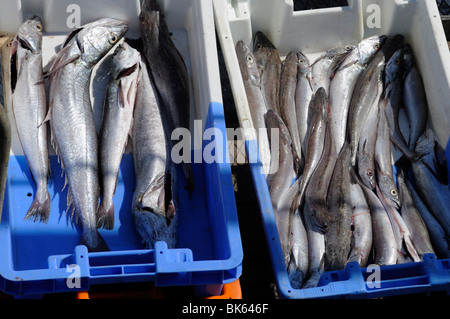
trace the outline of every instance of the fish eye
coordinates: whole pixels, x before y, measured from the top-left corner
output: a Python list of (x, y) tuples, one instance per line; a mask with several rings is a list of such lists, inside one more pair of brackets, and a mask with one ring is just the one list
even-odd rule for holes
[(112, 33), (110, 33), (109, 36), (109, 42), (112, 44), (116, 43), (118, 40), (118, 38), (116, 34)]
[(256, 48), (257, 49), (259, 50), (263, 48), (261, 47), (263, 47), (261, 43), (257, 43)]
[(394, 59), (396, 60), (394, 61), (396, 65), (399, 65), (400, 63), (400, 59), (396, 58), (398, 59)]
[(371, 177), (373, 176), (373, 172), (372, 171), (368, 171), (367, 174), (370, 178)]
[(398, 194), (399, 193), (395, 190), (391, 190), (391, 195), (393, 196), (397, 196)]
[(380, 46), (379, 42), (378, 44), (377, 42), (375, 45), (374, 43), (374, 48), (375, 50), (379, 50)]
[(301, 64), (303, 64), (305, 61), (303, 59), (299, 59), (299, 61), (297, 61)]
[(246, 59), (247, 59), (247, 62), (252, 63), (253, 63), (254, 60), (253, 59), (249, 54)]
[(346, 47), (345, 45), (345, 50), (348, 51), (349, 51), (353, 48), (349, 45), (347, 45)]
[(35, 27), (38, 31), (42, 31), (42, 25), (39, 23), (35, 25)]

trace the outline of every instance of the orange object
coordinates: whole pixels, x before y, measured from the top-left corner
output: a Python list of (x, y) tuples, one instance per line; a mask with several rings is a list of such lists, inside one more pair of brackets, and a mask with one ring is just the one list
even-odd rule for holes
[(237, 280), (231, 283), (223, 285), (222, 294), (223, 295), (207, 297), (204, 299), (242, 299), (242, 292), (240, 282), (238, 278)]

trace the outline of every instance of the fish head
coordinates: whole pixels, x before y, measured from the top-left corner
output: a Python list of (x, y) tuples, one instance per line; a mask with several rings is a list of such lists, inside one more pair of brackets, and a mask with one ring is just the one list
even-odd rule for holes
[(142, 3), (142, 9), (143, 13), (145, 11), (149, 12), (152, 11), (158, 11), (162, 12), (162, 9), (158, 1), (159, 0), (144, 0)]
[(304, 54), (300, 53), (298, 53), (298, 69), (299, 71), (302, 75), (310, 78), (311, 76), (311, 65), (309, 60)]
[(273, 59), (279, 60), (280, 58), (278, 52), (276, 48), (263, 32), (259, 31), (255, 34), (254, 43), (253, 53), (256, 59), (258, 65), (261, 69), (265, 69), (268, 62)]
[(415, 65), (415, 61), (413, 52), (412, 48), (409, 44), (405, 44), (403, 47), (403, 53), (404, 69), (404, 73), (407, 74), (409, 73), (414, 66)]
[(400, 48), (395, 52), (386, 64), (385, 69), (385, 83), (387, 84), (394, 81), (398, 78), (402, 71), (403, 67), (403, 48)]
[(19, 28), (17, 35), (16, 40), (23, 48), (28, 50), (35, 54), (40, 53), (42, 48), (42, 38), (43, 26), (41, 18), (37, 16), (35, 16), (25, 21)]
[(104, 18), (96, 21), (85, 26), (76, 36), (76, 41), (81, 52), (81, 56), (82, 60), (88, 68), (92, 67), (107, 54), (112, 47), (118, 43), (128, 30), (128, 23), (125, 21), (109, 18)]
[(364, 65), (368, 63), (375, 54), (380, 51), (385, 42), (386, 42), (387, 38), (386, 36), (373, 36), (363, 40), (359, 43), (357, 47), (358, 57), (358, 62), (360, 65)]
[(367, 153), (362, 156), (358, 158), (358, 169), (359, 175), (364, 185), (372, 190), (376, 189), (375, 188), (376, 183), (375, 178), (375, 172), (373, 159)]
[(391, 177), (381, 173), (379, 178), (378, 185), (380, 190), (384, 197), (394, 203), (397, 209), (400, 208), (401, 204), (399, 193), (394, 181)]
[(244, 80), (250, 80), (253, 85), (260, 87), (261, 83), (260, 73), (258, 69), (257, 63), (253, 54), (249, 46), (243, 41), (241, 40), (236, 43), (236, 52), (238, 59), (242, 75)]
[(140, 53), (125, 42), (117, 46), (117, 47), (113, 54), (112, 61), (112, 65), (111, 72), (114, 79), (118, 80), (121, 78), (129, 75), (135, 71), (141, 61), (141, 57)]

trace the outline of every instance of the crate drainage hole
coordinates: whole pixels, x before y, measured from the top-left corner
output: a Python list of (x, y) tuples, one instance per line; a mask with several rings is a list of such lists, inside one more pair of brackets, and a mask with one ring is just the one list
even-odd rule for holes
[(32, 197), (32, 193), (27, 193), (27, 197)]

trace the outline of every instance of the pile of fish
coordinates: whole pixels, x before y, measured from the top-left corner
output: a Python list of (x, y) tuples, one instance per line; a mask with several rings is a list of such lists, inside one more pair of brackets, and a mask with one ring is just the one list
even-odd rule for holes
[[(50, 177), (49, 150), (46, 137), (51, 133), (51, 141), (65, 173), (66, 182), (64, 188), (68, 185), (67, 212), (72, 205), (71, 219), (75, 214), (82, 227), (81, 244), (86, 245), (90, 251), (108, 250), (107, 245), (98, 232), (98, 228), (114, 229), (114, 212), (113, 197), (116, 190), (120, 164), (130, 135), (132, 137), (136, 184), (132, 207), (135, 225), (144, 247), (152, 248), (155, 242), (161, 240), (166, 241), (170, 248), (176, 245), (176, 212), (178, 205), (176, 190), (177, 181), (174, 164), (170, 160), (170, 134), (176, 127), (188, 128), (190, 104), (189, 81), (185, 64), (172, 41), (163, 13), (157, 0), (143, 1), (140, 18), (141, 26), (141, 39), (125, 41), (116, 46), (128, 31), (128, 22), (104, 17), (71, 32), (44, 70), (42, 62), (42, 38), (43, 26), (40, 17), (30, 18), (22, 24), (11, 44), (11, 104), (21, 144), (37, 187), (34, 200), (25, 217), (34, 221), (49, 222), (51, 200), (48, 190), (48, 181)], [(90, 95), (92, 69), (115, 47), (110, 70), (111, 79), (106, 91), (100, 136), (97, 135)], [(189, 191), (193, 192), (194, 186), (191, 166), (183, 163)], [(49, 82), (49, 91), (46, 95), (45, 80)]]
[[(438, 143), (432, 130), (427, 128), (428, 108), (424, 87), (410, 46), (404, 43), (403, 36), (376, 36), (364, 39), (359, 43), (329, 49), (312, 64), (304, 54), (295, 51), (289, 52), (283, 61), (271, 41), (261, 32), (256, 32), (252, 48), (242, 40), (235, 45), (253, 123), (257, 133), (261, 159), (271, 159), (265, 170), (282, 250), (292, 287), (296, 289), (316, 287), (323, 272), (344, 269), (348, 262), (358, 262), (362, 268), (370, 264), (386, 265), (420, 261), (424, 254), (432, 253), (441, 258), (450, 258), (450, 190), (447, 179), (448, 169), (444, 151)], [(401, 127), (400, 112), (406, 112), (407, 127)], [(403, 156), (394, 164), (394, 149), (401, 151)]]

